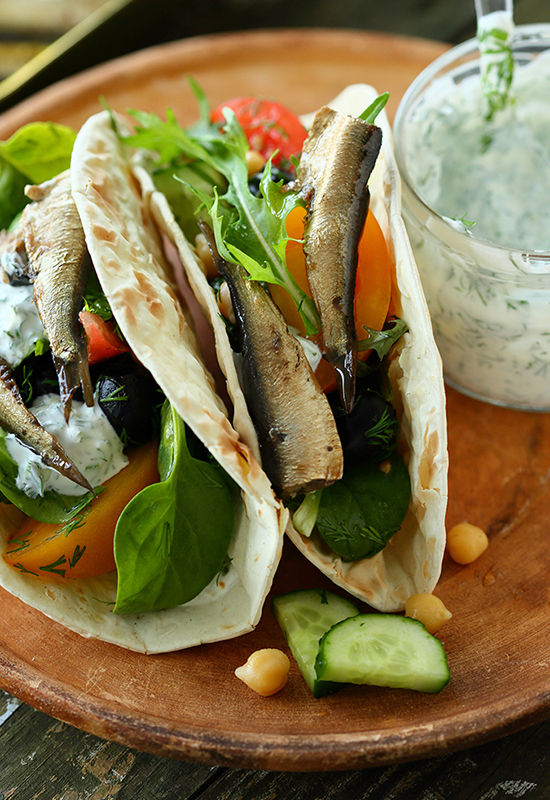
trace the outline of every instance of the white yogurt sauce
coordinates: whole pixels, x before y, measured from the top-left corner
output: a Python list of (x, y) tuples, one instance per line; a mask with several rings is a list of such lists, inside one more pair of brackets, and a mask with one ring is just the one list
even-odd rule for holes
[(417, 115), (422, 114), (408, 130), (412, 139), (408, 148), (417, 155), (408, 164), (411, 177), (420, 194), (431, 207), (445, 217), (467, 220), (475, 223), (470, 230), (473, 235), (507, 246), (530, 250), (550, 250), (550, 53), (544, 53), (528, 65), (515, 70), (513, 89), (515, 102), (504, 111), (497, 113), (490, 124), (484, 120), (484, 103), (479, 76), (472, 76), (455, 85), (450, 77), (438, 79), (428, 91)]
[[(129, 462), (123, 451), (123, 444), (97, 403), (92, 408), (74, 400), (68, 424), (65, 419), (59, 396), (55, 394), (47, 394), (36, 399), (29, 408), (45, 429), (57, 438), (69, 456), (92, 486), (98, 487), (125, 467)], [(13, 434), (7, 434), (5, 440), (9, 454), (17, 462), (19, 469), (16, 486), (30, 497), (42, 496), (46, 491), (53, 490), (65, 495), (78, 496), (86, 493), (85, 489), (43, 464), (39, 456), (20, 443)]]
[(442, 216), (436, 216), (414, 196), (405, 182), (403, 194), (403, 212), (420, 272), (448, 382), (478, 398), (514, 407), (550, 410), (550, 136), (550, 52), (545, 51), (526, 65), (516, 65), (513, 84), (514, 106), (496, 114), (492, 123), (485, 122), (480, 74), (470, 75), (455, 85), (450, 73), (434, 79), (403, 122), (403, 159), (418, 195)]
[(10, 366), (15, 367), (26, 357), (34, 351), (37, 341), (45, 338), (44, 330), (33, 299), (33, 285), (13, 286), (0, 281), (0, 317), (2, 324), (0, 331), (0, 355)]

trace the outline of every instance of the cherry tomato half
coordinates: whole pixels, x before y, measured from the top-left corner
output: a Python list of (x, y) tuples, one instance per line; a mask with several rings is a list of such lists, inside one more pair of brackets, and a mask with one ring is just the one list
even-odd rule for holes
[(111, 321), (105, 321), (98, 315), (89, 311), (81, 311), (79, 315), (79, 319), (84, 328), (86, 337), (89, 364), (93, 364), (110, 358), (129, 350), (129, 348), (116, 332), (114, 323)]
[(273, 160), (273, 165), (279, 165), (281, 161), (290, 162), (290, 157), (301, 153), (304, 142), (307, 136), (307, 132), (296, 115), (283, 105), (271, 100), (246, 96), (234, 98), (221, 104), (211, 114), (212, 122), (224, 122), (223, 108), (228, 107), (233, 110), (243, 130), (251, 148), (259, 152), (267, 160), (274, 152), (278, 151)]
[[(354, 310), (357, 336), (359, 340), (368, 337), (363, 326), (380, 331), (389, 313), (391, 297), (392, 268), (386, 240), (374, 215), (369, 211), (359, 245), (359, 258), (356, 279)], [(291, 238), (286, 247), (286, 261), (287, 267), (301, 288), (311, 297), (307, 279), (304, 254), (299, 240), (303, 237), (305, 210), (301, 208), (296, 208), (288, 216), (286, 222), (287, 233)], [(289, 325), (304, 333), (304, 326), (294, 303), (285, 289), (273, 284), (269, 290)], [(325, 392), (331, 391), (335, 386), (333, 371), (326, 361), (322, 360), (316, 372), (316, 376)], [(369, 352), (360, 353), (360, 358), (366, 358)]]

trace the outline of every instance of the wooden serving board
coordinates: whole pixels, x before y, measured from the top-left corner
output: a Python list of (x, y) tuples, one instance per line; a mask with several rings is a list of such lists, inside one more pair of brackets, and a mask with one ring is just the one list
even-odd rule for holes
[[(74, 634), (0, 590), (0, 686), (36, 708), (94, 734), (161, 755), (239, 767), (290, 770), (350, 769), (421, 758), (468, 746), (503, 735), (550, 715), (550, 650), (549, 625), (550, 415), (512, 411), (485, 405), (449, 390), (450, 494), (448, 525), (465, 519), (486, 529), (491, 546), (477, 562), (465, 568), (446, 562), (437, 592), (455, 616), (441, 631), (453, 678), (440, 695), (352, 686), (321, 700), (313, 700), (294, 663), (286, 690), (271, 698), (259, 698), (234, 677), (233, 672), (255, 648), (285, 645), (267, 601), (260, 626), (246, 637), (180, 652), (147, 657)], [(390, 117), (411, 79), (446, 47), (426, 41), (356, 32), (295, 30), (222, 35), (193, 39), (134, 54), (57, 84), (0, 117), (0, 138), (5, 138), (23, 123), (36, 119), (61, 121), (76, 127), (100, 107), (100, 94), (119, 112), (133, 106), (161, 114), (170, 105), (184, 124), (193, 121), (197, 111), (185, 77), (193, 74), (215, 104), (240, 93), (274, 96), (299, 112), (312, 111), (352, 82), (368, 82), (391, 93)], [(300, 587), (331, 586), (288, 542), (273, 587), (274, 595)]]

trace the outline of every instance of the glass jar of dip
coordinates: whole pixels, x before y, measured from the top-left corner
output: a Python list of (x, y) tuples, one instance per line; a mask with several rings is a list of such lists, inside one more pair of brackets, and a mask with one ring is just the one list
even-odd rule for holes
[(475, 398), (513, 408), (550, 411), (550, 24), (522, 26), (515, 29), (512, 45), (515, 62), (512, 105), (486, 122), (482, 93), (477, 40), (470, 40), (450, 50), (425, 69), (411, 85), (400, 104), (394, 123), (396, 157), (403, 183), (403, 215), (423, 283), (448, 384)]

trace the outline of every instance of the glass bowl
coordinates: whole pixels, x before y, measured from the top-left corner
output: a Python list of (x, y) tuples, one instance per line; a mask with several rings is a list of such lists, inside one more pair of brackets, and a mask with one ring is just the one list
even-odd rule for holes
[[(474, 115), (482, 115), (479, 72), (479, 53), (476, 40), (469, 40), (445, 53), (420, 74), (403, 97), (394, 122), (395, 151), (403, 185), (403, 215), (423, 283), (448, 384), (475, 398), (511, 408), (550, 411), (550, 225), (547, 242), (540, 239), (539, 230), (526, 248), (521, 241), (524, 204), (505, 171), (515, 169), (528, 176), (527, 168), (504, 153), (498, 162), (499, 188), (484, 177), (479, 182), (479, 202), (494, 203), (502, 219), (498, 222), (509, 244), (476, 234), (476, 226), (469, 223), (467, 207), (453, 219), (435, 210), (434, 190), (437, 181), (453, 181), (462, 168), (477, 176), (471, 165), (468, 126)], [(519, 26), (514, 32), (513, 49), (515, 60), (516, 101), (508, 120), (511, 136), (517, 134), (517, 118), (539, 89), (546, 102), (546, 124), (550, 128), (550, 69), (545, 70), (550, 64), (550, 25)], [(463, 112), (457, 123), (466, 129), (457, 142), (465, 147), (455, 149), (450, 167), (442, 168), (441, 154), (446, 144), (444, 127), (458, 110)], [(533, 163), (527, 191), (539, 191), (546, 197), (539, 208), (550, 217), (550, 186)], [(530, 140), (521, 142), (522, 158), (530, 159)], [(550, 173), (550, 151), (546, 154)]]

